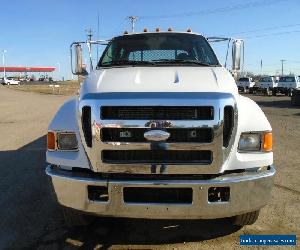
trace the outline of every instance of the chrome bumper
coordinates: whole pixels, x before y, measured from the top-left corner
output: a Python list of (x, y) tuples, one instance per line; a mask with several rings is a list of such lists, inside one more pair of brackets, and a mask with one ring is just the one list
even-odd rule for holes
[[(272, 165), (266, 170), (262, 172), (246, 172), (244, 173), (223, 175), (209, 180), (114, 180), (102, 179), (90, 174), (84, 176), (71, 171), (61, 170), (48, 165), (46, 172), (51, 178), (57, 197), (59, 203), (64, 206), (101, 216), (106, 216), (136, 218), (177, 219), (208, 219), (228, 217), (252, 211), (258, 210), (265, 205), (270, 197), (270, 193), (273, 185), (273, 178), (275, 173), (275, 169)], [(123, 197), (123, 187), (147, 187), (192, 188), (193, 192), (192, 204), (136, 203), (125, 203)], [(208, 189), (211, 187), (230, 187), (230, 198), (228, 202), (208, 202)], [(88, 199), (88, 185), (99, 186), (104, 186), (108, 187), (109, 200), (106, 202), (92, 201)]]

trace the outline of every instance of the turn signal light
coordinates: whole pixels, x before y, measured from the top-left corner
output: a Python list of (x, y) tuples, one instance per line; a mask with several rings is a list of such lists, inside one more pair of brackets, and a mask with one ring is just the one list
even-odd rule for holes
[(55, 144), (56, 144), (55, 140), (55, 136), (54, 132), (48, 132), (47, 137), (47, 149), (50, 150), (55, 150)]
[(263, 151), (270, 152), (268, 151), (272, 151), (273, 146), (272, 137), (272, 132), (268, 132), (264, 134), (263, 147), (262, 146)]

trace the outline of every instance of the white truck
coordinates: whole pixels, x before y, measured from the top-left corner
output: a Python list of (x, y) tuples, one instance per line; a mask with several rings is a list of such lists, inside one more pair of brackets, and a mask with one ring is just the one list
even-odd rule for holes
[(297, 76), (281, 76), (279, 79), (278, 86), (274, 88), (273, 93), (273, 95), (277, 95), (277, 93), (284, 94), (290, 96), (291, 96), (294, 89), (296, 89), (300, 88), (300, 78)]
[(261, 91), (262, 92), (268, 95), (272, 95), (273, 91), (278, 85), (278, 81), (277, 77), (273, 76), (265, 76), (261, 78), (260, 79), (258, 85), (258, 86)]
[(247, 93), (252, 92), (252, 88), (255, 86), (255, 83), (251, 77), (242, 77), (240, 78), (239, 78), (237, 83), (238, 89), (240, 92)]
[(20, 81), (18, 80), (16, 80), (12, 77), (5, 77), (3, 78), (1, 83), (4, 85), (19, 85), (20, 83)]
[[(239, 95), (235, 81), (230, 72), (221, 65), (206, 37), (190, 31), (184, 32), (149, 32), (126, 34), (112, 38), (108, 42), (98, 41), (74, 42), (70, 48), (76, 56), (75, 65), (75, 74), (85, 76), (78, 96), (69, 99), (58, 111), (49, 126), (46, 159), (49, 164), (45, 171), (51, 178), (58, 202), (62, 205), (67, 223), (83, 223), (86, 217), (83, 213), (92, 215), (135, 218), (178, 219), (209, 219), (230, 217), (233, 223), (241, 226), (254, 223), (258, 217), (259, 210), (267, 204), (273, 184), (275, 169), (273, 165), (272, 138), (272, 129), (265, 115), (256, 103), (248, 98)], [(90, 56), (92, 44), (101, 43), (107, 45), (96, 68), (86, 71), (82, 63), (83, 54), (82, 47), (86, 42)], [(241, 40), (233, 40), (233, 72), (240, 68)]]

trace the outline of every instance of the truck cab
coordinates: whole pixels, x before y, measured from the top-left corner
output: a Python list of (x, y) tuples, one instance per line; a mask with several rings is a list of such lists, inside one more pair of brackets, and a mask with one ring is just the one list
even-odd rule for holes
[(279, 79), (278, 85), (275, 89), (274, 87), (274, 94), (275, 96), (278, 92), (279, 93), (287, 95), (291, 95), (291, 94), (294, 88), (295, 89), (300, 88), (300, 80), (298, 76), (281, 76)]
[(241, 77), (240, 79), (239, 77), (237, 84), (239, 92), (240, 91), (244, 93), (251, 92), (253, 87), (255, 86), (255, 83), (251, 77)]
[(275, 78), (277, 77), (271, 76), (265, 76), (261, 78), (260, 79), (258, 85), (261, 91), (268, 95), (272, 94), (273, 90), (278, 86), (278, 79)]
[[(108, 41), (96, 68), (87, 72), (82, 62), (82, 43), (76, 42), (71, 45), (71, 51), (75, 52), (75, 73), (84, 77), (78, 96), (71, 98), (58, 111), (48, 127), (48, 140), (46, 157), (48, 164), (46, 172), (51, 178), (58, 202), (62, 205), (66, 220), (75, 222), (74, 218), (82, 218), (82, 213), (88, 213), (93, 215), (134, 218), (179, 219), (209, 219), (230, 217), (236, 225), (253, 224), (257, 218), (260, 209), (267, 204), (273, 183), (275, 171), (273, 164), (272, 139), (272, 129), (265, 115), (255, 102), (239, 94), (235, 81), (231, 74), (219, 61), (206, 37), (190, 31), (184, 32), (168, 32), (125, 33)], [(241, 40), (235, 40), (233, 44), (233, 70), (239, 70)], [(89, 52), (93, 43), (90, 41), (88, 45)]]

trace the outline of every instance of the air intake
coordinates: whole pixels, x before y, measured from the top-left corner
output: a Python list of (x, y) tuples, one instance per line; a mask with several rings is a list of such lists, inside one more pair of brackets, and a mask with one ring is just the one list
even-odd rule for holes
[(195, 151), (197, 150), (102, 150), (102, 160), (104, 163), (115, 164), (147, 163), (158, 164), (185, 164), (183, 163), (192, 164), (211, 164), (213, 159), (212, 158), (213, 156), (211, 151), (207, 150)]
[(120, 106), (102, 106), (101, 109), (101, 119), (124, 120), (214, 120), (214, 110), (212, 106), (202, 106), (198, 107), (192, 106), (126, 106), (128, 107)]
[(223, 134), (223, 146), (227, 148), (228, 147), (234, 125), (234, 111), (232, 106), (225, 106), (224, 111), (224, 117)]
[(84, 106), (82, 109), (82, 116), (81, 118), (82, 128), (84, 135), (85, 141), (88, 147), (92, 147), (92, 139), (91, 122), (91, 107), (89, 106)]

